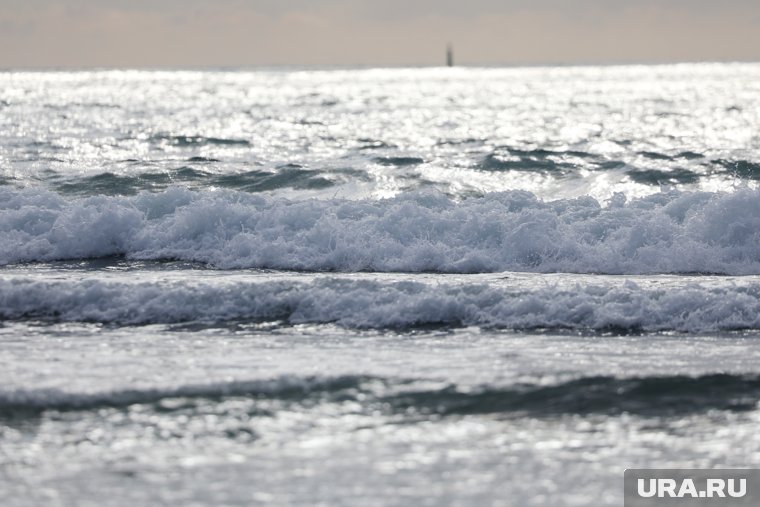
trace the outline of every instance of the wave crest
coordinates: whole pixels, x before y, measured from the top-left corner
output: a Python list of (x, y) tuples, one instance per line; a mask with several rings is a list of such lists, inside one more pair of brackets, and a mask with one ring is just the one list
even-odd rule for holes
[(201, 262), (220, 268), (262, 268), (321, 271), (447, 272), (456, 273), (515, 271), (627, 274), (682, 273), (760, 274), (760, 190), (742, 189), (733, 193), (669, 192), (629, 201), (617, 194), (605, 207), (591, 197), (543, 202), (529, 192), (517, 191), (490, 194), (457, 202), (435, 193), (412, 193), (385, 200), (344, 200), (340, 199), (292, 201), (231, 191), (192, 191), (179, 188), (127, 197), (103, 196), (71, 199), (49, 192), (0, 188), (0, 264), (122, 255), (133, 259), (172, 259)]
[(625, 413), (647, 416), (669, 416), (716, 410), (739, 412), (755, 410), (760, 400), (760, 377), (752, 375), (713, 374), (694, 377), (672, 376), (621, 378), (601, 376), (579, 378), (555, 384), (520, 384), (509, 386), (471, 386), (443, 385), (439, 382), (417, 382), (410, 380), (362, 376), (324, 377), (285, 377), (256, 381), (184, 386), (166, 389), (129, 390), (88, 394), (70, 393), (55, 389), (0, 391), (0, 414), (7, 416), (34, 416), (47, 410), (66, 411), (98, 410), (104, 408), (124, 408), (134, 404), (153, 405), (164, 412), (176, 407), (185, 408), (185, 404), (172, 403), (168, 400), (220, 401), (228, 397), (247, 398), (255, 405), (256, 401), (275, 400), (300, 405), (312, 401), (340, 403), (351, 400), (360, 403), (369, 410), (408, 416), (457, 416), (479, 414), (496, 414), (520, 416), (549, 417), (567, 414), (598, 414), (617, 415)]
[(550, 330), (564, 329), (624, 332), (659, 331), (709, 332), (731, 330), (760, 329), (760, 285), (708, 287), (699, 285), (665, 288), (644, 288), (630, 281), (618, 286), (612, 283), (569, 287), (547, 286), (531, 289), (480, 283), (432, 283), (325, 277), (309, 283), (278, 280), (251, 282), (225, 282), (170, 281), (127, 283), (93, 279), (81, 281), (42, 281), (25, 278), (0, 280), (0, 319), (33, 319), (47, 321), (84, 321), (137, 325), (166, 323), (250, 321), (323, 324), (332, 323), (351, 328), (407, 328), (423, 326), (474, 326), (529, 330), (533, 329)]

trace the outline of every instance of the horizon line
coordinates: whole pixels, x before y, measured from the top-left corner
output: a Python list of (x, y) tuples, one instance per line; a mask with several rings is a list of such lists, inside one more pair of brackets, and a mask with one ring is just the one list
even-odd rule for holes
[(548, 62), (526, 63), (461, 63), (449, 68), (445, 63), (437, 64), (363, 64), (359, 63), (343, 64), (251, 64), (221, 65), (209, 64), (187, 65), (171, 65), (167, 64), (114, 66), (108, 65), (60, 65), (0, 66), (0, 72), (82, 72), (105, 71), (201, 71), (216, 70), (220, 71), (291, 70), (362, 70), (385, 69), (448, 69), (535, 68), (612, 67), (645, 66), (664, 66), (708, 64), (760, 64), (760, 60), (750, 59), (704, 59), (665, 60), (661, 61), (641, 60), (597, 62)]

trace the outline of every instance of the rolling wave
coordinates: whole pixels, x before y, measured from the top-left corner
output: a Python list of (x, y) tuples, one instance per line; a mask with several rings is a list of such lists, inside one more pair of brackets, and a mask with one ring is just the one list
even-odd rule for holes
[[(160, 191), (176, 185), (192, 186), (198, 188), (218, 187), (252, 193), (272, 191), (280, 189), (315, 190), (331, 187), (352, 179), (360, 181), (368, 179), (364, 173), (347, 169), (336, 169), (320, 171), (306, 169), (294, 164), (279, 166), (272, 170), (252, 170), (237, 172), (224, 172), (219, 174), (187, 166), (183, 166), (176, 169), (144, 172), (136, 174), (117, 174), (106, 172), (91, 176), (70, 178), (61, 176), (62, 181), (54, 185), (55, 189), (64, 195), (87, 196), (103, 195), (116, 196), (128, 196), (135, 195), (143, 190)], [(200, 157), (191, 157), (188, 161), (197, 164), (212, 164), (215, 159)], [(4, 184), (0, 178), (0, 185)]]
[(525, 190), (495, 193), (458, 202), (438, 193), (411, 193), (384, 200), (354, 200), (332, 199), (294, 201), (227, 190), (195, 191), (174, 187), (160, 193), (143, 192), (133, 197), (102, 196), (70, 199), (52, 192), (0, 187), (0, 264), (87, 258), (117, 255), (133, 259), (168, 259), (201, 262), (217, 268), (264, 268), (307, 271), (360, 271), (468, 273), (508, 271), (625, 274), (679, 273), (760, 274), (760, 190), (742, 189), (729, 193), (669, 191), (629, 201), (620, 193), (603, 205), (591, 197), (544, 202)]
[[(192, 406), (193, 401), (220, 401), (231, 397), (248, 399), (251, 403), (250, 410), (255, 411), (257, 401), (276, 400), (295, 405), (312, 405), (316, 402), (329, 403), (357, 402), (366, 410), (407, 416), (461, 416), (479, 414), (543, 417), (596, 414), (617, 415), (624, 413), (645, 416), (673, 416), (717, 410), (738, 412), (756, 410), (760, 399), (760, 377), (753, 375), (710, 374), (696, 377), (670, 376), (619, 378), (605, 376), (583, 377), (555, 384), (521, 384), (505, 386), (466, 386), (365, 376), (319, 377), (289, 376), (265, 380), (182, 386), (174, 388), (113, 391), (87, 394), (65, 392), (57, 389), (11, 390), (0, 391), (0, 415), (15, 417), (36, 415), (48, 410), (63, 411), (82, 411), (106, 408), (125, 408), (135, 404), (152, 405), (164, 412)], [(181, 399), (186, 403), (167, 403)]]
[(44, 281), (22, 276), (0, 281), (0, 318), (5, 320), (82, 321), (126, 325), (165, 324), (197, 322), (214, 323), (236, 321), (335, 324), (349, 328), (411, 328), (423, 326), (475, 326), (524, 330), (571, 330), (625, 333), (647, 331), (713, 332), (718, 331), (760, 329), (760, 285), (706, 287), (695, 284), (673, 288), (644, 288), (633, 282), (601, 284), (569, 287), (545, 286), (532, 289), (510, 287), (507, 280), (501, 284), (435, 283), (328, 277), (318, 277), (311, 282), (279, 280), (220, 282), (185, 280), (142, 282), (107, 281), (99, 279)]

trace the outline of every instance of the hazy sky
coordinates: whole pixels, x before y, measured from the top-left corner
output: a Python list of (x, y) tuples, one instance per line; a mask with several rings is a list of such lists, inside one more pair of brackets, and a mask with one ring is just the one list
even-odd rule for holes
[(721, 60), (760, 60), (760, 0), (293, 0), (0, 0), (0, 67), (163, 66), (315, 65), (434, 65), (443, 62), (446, 42), (453, 42), (458, 64), (507, 64), (653, 62)]

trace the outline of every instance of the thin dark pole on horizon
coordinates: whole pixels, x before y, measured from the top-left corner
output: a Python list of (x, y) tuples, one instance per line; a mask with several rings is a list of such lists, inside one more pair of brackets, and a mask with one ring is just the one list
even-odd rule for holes
[(453, 53), (452, 45), (450, 43), (447, 45), (446, 58), (447, 66), (452, 68), (454, 64)]

